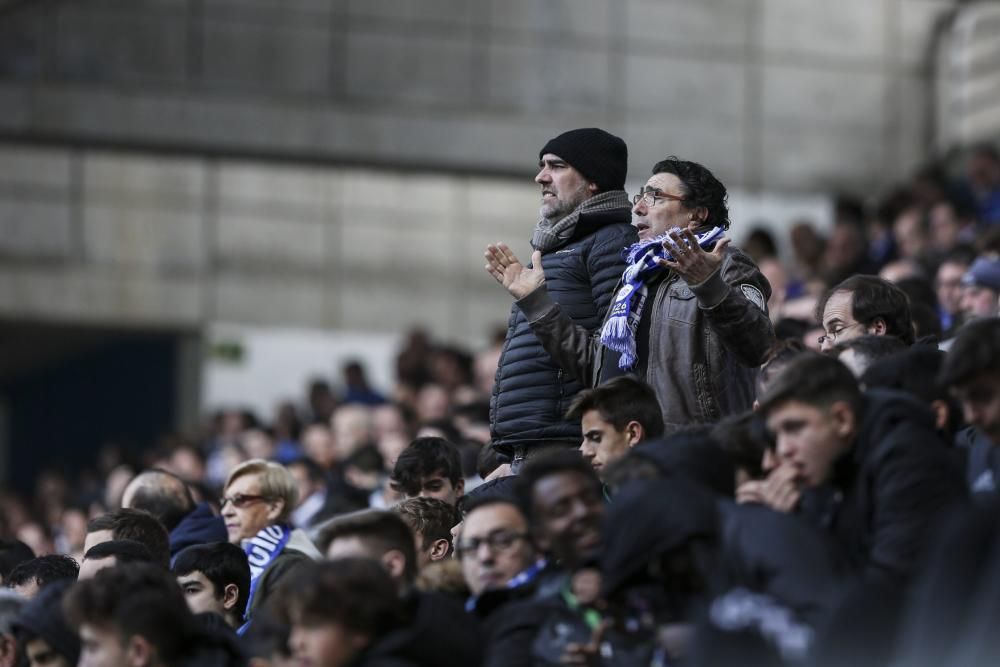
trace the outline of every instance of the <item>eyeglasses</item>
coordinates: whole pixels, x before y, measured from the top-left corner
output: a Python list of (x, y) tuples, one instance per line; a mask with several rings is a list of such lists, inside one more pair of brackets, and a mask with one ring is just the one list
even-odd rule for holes
[(819, 336), (818, 341), (821, 345), (825, 344), (826, 342), (835, 343), (837, 339), (844, 331), (857, 326), (864, 326), (863, 323), (857, 322), (856, 323), (842, 327), (835, 331)]
[(659, 199), (665, 199), (677, 201), (684, 201), (685, 197), (650, 190), (634, 195), (632, 199), (633, 206), (638, 204), (641, 199), (647, 207), (653, 207)]
[(515, 533), (504, 531), (500, 531), (489, 534), (486, 538), (473, 538), (461, 544), (456, 544), (455, 549), (456, 555), (460, 558), (477, 553), (483, 544), (487, 545), (492, 554), (507, 551), (519, 540), (527, 537), (527, 533)]
[(229, 498), (224, 496), (219, 499), (220, 509), (223, 509), (228, 503), (232, 503), (233, 506), (238, 509), (242, 509), (256, 502), (266, 501), (267, 497), (261, 495), (237, 494)]

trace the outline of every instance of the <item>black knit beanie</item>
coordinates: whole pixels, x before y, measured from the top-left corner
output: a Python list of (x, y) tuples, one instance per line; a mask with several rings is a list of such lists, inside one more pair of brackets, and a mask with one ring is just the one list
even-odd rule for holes
[(624, 189), (627, 172), (628, 155), (626, 143), (620, 138), (598, 128), (581, 128), (566, 132), (548, 141), (539, 153), (539, 158), (548, 153), (554, 154), (564, 160), (578, 171), (588, 180), (596, 184), (601, 192)]

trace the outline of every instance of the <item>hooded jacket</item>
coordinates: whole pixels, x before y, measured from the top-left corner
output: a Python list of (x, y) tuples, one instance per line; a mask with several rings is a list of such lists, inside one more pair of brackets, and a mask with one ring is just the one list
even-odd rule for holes
[(208, 504), (203, 502), (198, 504), (190, 513), (185, 516), (169, 535), (170, 554), (172, 558), (183, 549), (193, 545), (228, 541), (228, 535), (223, 518), (214, 514)]
[(904, 583), (910, 578), (928, 541), (929, 532), (941, 514), (967, 498), (964, 475), (945, 443), (936, 432), (933, 416), (930, 410), (910, 395), (888, 390), (871, 390), (865, 393), (854, 445), (835, 463), (831, 481), (832, 493), (824, 494), (820, 489), (811, 489), (802, 496), (806, 515), (828, 529), (844, 548), (849, 564), (867, 577)]
[[(753, 403), (756, 372), (774, 343), (774, 333), (765, 306), (772, 292), (769, 284), (750, 257), (729, 245), (718, 270), (700, 284), (689, 285), (675, 273), (667, 272), (651, 286), (636, 336), (638, 363), (632, 371), (653, 387), (659, 400), (667, 436), (694, 423), (709, 423), (749, 409)], [(618, 356), (600, 344), (599, 328), (582, 328), (567, 315), (564, 305), (555, 297), (547, 283), (517, 302), (538, 339), (563, 369), (590, 387), (618, 374)], [(622, 284), (619, 280), (612, 291), (616, 293)]]
[[(498, 365), (491, 402), (491, 432), (493, 447), (502, 454), (511, 457), (515, 446), (539, 442), (579, 441), (581, 437), (579, 422), (563, 419), (573, 399), (587, 384), (559, 367), (536, 336), (524, 311), (515, 302), (509, 317), (507, 334)], [(638, 239), (632, 224), (629, 208), (581, 213), (573, 235), (562, 245), (543, 254), (542, 261), (548, 294), (571, 322), (589, 332), (596, 331), (609, 307), (614, 287), (625, 267), (622, 250)]]

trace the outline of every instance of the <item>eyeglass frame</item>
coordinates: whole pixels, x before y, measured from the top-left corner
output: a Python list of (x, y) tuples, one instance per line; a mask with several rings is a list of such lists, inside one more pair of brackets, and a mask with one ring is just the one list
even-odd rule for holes
[(235, 509), (243, 509), (256, 502), (266, 502), (270, 500), (269, 496), (250, 494), (237, 494), (232, 497), (223, 496), (219, 498), (219, 502), (220, 510), (225, 508), (228, 503), (231, 503)]
[(856, 322), (842, 327), (838, 330), (829, 334), (825, 333), (817, 338), (818, 342), (821, 345), (825, 344), (828, 339), (831, 343), (835, 344), (839, 336), (846, 330), (855, 326), (867, 326), (861, 322)]
[(647, 207), (654, 207), (657, 199), (664, 199), (676, 201), (686, 201), (685, 197), (662, 192), (655, 190), (645, 190), (633, 196), (632, 201), (633, 206), (637, 205), (641, 199)]
[[(524, 532), (520, 533), (501, 530), (497, 530), (492, 532), (484, 538), (474, 538), (465, 544), (455, 543), (454, 548), (456, 556), (460, 559), (478, 553), (480, 547), (485, 544), (493, 555), (507, 551), (512, 548), (518, 540), (528, 539), (530, 533)], [(508, 540), (508, 543), (502, 544)]]

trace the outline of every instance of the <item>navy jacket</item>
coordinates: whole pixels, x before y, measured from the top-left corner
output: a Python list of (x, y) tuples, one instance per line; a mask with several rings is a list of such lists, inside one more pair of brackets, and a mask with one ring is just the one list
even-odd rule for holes
[(208, 503), (199, 503), (192, 512), (185, 516), (169, 535), (170, 554), (172, 558), (183, 549), (191, 545), (219, 542), (228, 542), (228, 534), (222, 517), (214, 515)]
[[(581, 437), (580, 424), (565, 420), (564, 415), (576, 394), (584, 388), (578, 380), (558, 366), (539, 341), (521, 308), (515, 303), (511, 310), (506, 338), (499, 362), (491, 403), (491, 431), (493, 447), (503, 454), (511, 456), (514, 446), (547, 441), (579, 441)], [(574, 236), (560, 246), (543, 254), (542, 262), (548, 292), (574, 322), (592, 331), (601, 325), (613, 295), (613, 290), (626, 266), (621, 251), (638, 240), (629, 208), (581, 214)]]

